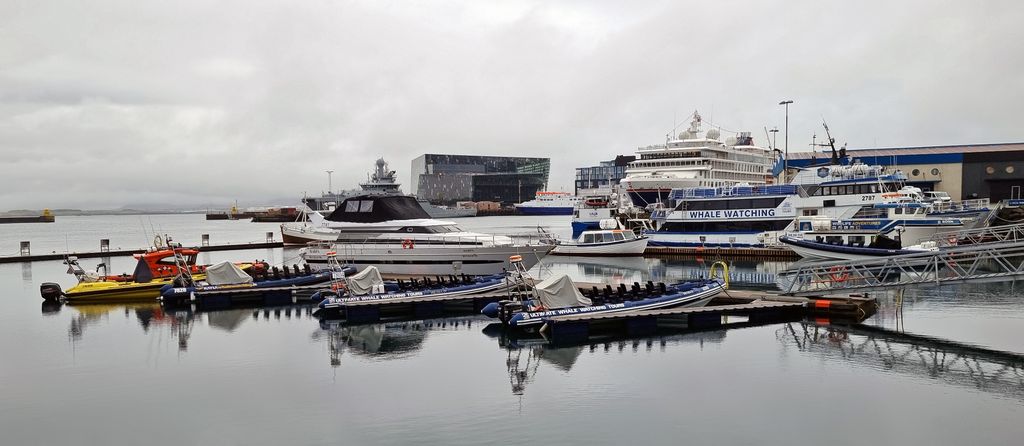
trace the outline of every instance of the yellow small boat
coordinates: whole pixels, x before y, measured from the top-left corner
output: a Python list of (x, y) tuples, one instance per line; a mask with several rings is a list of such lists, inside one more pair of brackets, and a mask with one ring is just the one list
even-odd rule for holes
[[(156, 300), (160, 295), (160, 290), (164, 285), (171, 284), (180, 271), (177, 265), (183, 261), (195, 280), (205, 279), (205, 266), (196, 265), (198, 250), (174, 246), (160, 247), (135, 256), (139, 260), (133, 275), (105, 275), (84, 271), (73, 256), (64, 262), (70, 266), (68, 272), (75, 275), (80, 282), (67, 290), (62, 290), (59, 284), (50, 282), (41, 284), (40, 292), (43, 299), (49, 301), (63, 301), (69, 303), (140, 302)], [(238, 264), (243, 270), (253, 267), (253, 263)]]
[[(154, 279), (144, 283), (136, 282), (111, 281), (95, 282), (81, 282), (65, 291), (61, 291), (61, 298), (68, 303), (130, 302), (154, 300), (159, 297), (161, 287), (172, 282), (174, 277)], [(201, 277), (205, 275), (197, 275), (193, 277)]]

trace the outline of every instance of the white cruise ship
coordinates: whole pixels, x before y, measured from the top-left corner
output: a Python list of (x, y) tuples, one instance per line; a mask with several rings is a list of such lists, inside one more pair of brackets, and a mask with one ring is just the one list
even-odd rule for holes
[(755, 145), (749, 132), (740, 132), (737, 137), (721, 141), (719, 129), (712, 128), (701, 134), (702, 118), (698, 112), (694, 112), (689, 129), (663, 144), (637, 148), (637, 159), (628, 165), (625, 178), (621, 179), (621, 186), (629, 195), (634, 205), (643, 207), (657, 203), (665, 203), (672, 189), (699, 187), (722, 187), (742, 183), (753, 185), (766, 184), (772, 176), (771, 169), (774, 159), (770, 150)]

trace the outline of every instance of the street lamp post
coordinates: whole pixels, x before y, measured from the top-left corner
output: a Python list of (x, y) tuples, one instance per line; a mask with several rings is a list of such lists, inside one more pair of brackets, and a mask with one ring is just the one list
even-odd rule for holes
[(332, 194), (332, 176), (331, 176), (334, 171), (335, 170), (325, 170), (328, 175), (328, 195)]
[(785, 143), (784, 164), (784, 182), (788, 184), (788, 106), (794, 102), (791, 100), (785, 100), (778, 103), (785, 106), (785, 134), (784, 139)]

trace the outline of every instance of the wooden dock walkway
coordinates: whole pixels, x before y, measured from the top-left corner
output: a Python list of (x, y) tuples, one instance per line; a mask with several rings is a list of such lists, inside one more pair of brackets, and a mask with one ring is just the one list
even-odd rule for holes
[(719, 295), (706, 307), (677, 308), (604, 314), (582, 314), (551, 317), (540, 331), (555, 344), (572, 344), (585, 342), (595, 335), (632, 336), (646, 336), (665, 331), (698, 330), (740, 326), (752, 326), (813, 318), (823, 322), (827, 320), (858, 322), (874, 313), (876, 309), (875, 299), (861, 296), (839, 297), (794, 297), (765, 292), (733, 290)]
[[(7, 263), (23, 263), (39, 261), (58, 260), (62, 260), (69, 256), (74, 256), (80, 258), (94, 258), (128, 256), (144, 253), (146, 249), (140, 248), (135, 249), (127, 249), (103, 251), (89, 251), (66, 253), (57, 253), (5, 256), (0, 256), (0, 264)], [(257, 249), (278, 248), (283, 247), (283, 242), (277, 241), (273, 242), (263, 242), (209, 245), (196, 247), (200, 252), (227, 251)]]

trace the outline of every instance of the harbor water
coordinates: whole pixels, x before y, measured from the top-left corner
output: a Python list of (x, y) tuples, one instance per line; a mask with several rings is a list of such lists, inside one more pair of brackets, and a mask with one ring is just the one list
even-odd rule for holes
[[(856, 444), (1018, 444), (1024, 429), (1024, 289), (1012, 283), (966, 285), (879, 293), (879, 312), (858, 326), (836, 326), (814, 321), (627, 339), (607, 339), (575, 347), (553, 347), (538, 339), (514, 338), (482, 315), (350, 326), (316, 319), (308, 306), (210, 311), (165, 311), (158, 304), (47, 306), (39, 297), (40, 282), (57, 282), (66, 288), (75, 282), (59, 261), (0, 264), (0, 428), (4, 444), (475, 444), (503, 442), (557, 444)], [(208, 233), (212, 244), (265, 241), (267, 231), (280, 240), (277, 224), (206, 220), (200, 215), (58, 217), (56, 223), (6, 225), (0, 233), (0, 255), (17, 254), (19, 241), (31, 241), (33, 253), (98, 249), (100, 239), (110, 239), (111, 249), (146, 247), (154, 233), (169, 234), (186, 245), (196, 245)], [(717, 258), (587, 258), (547, 256), (534, 274), (566, 273), (579, 280), (676, 281), (700, 277)], [(569, 236), (569, 216), (517, 217), (475, 217), (458, 221), (465, 229), (504, 233), (529, 232), (543, 226), (563, 238)], [(772, 289), (775, 275), (793, 262), (784, 260), (731, 260), (730, 267), (736, 287)], [(200, 253), (200, 262), (264, 259), (276, 264), (298, 262), (296, 248)], [(130, 256), (82, 260), (86, 269), (104, 261), (113, 273), (131, 270)]]

